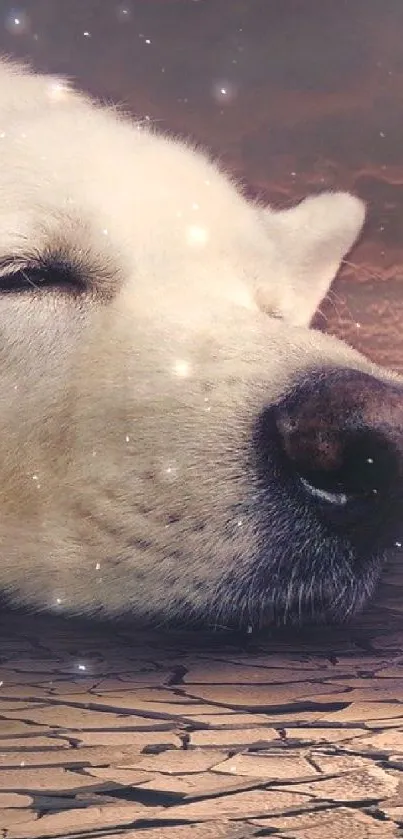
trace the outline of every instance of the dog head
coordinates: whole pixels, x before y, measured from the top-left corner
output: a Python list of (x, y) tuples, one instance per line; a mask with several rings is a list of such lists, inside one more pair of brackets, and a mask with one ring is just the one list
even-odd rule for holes
[(373, 591), (388, 547), (398, 538), (401, 510), (403, 385), (396, 375), (379, 369), (341, 341), (310, 328), (311, 319), (364, 222), (364, 207), (358, 199), (339, 193), (310, 197), (291, 210), (279, 212), (250, 203), (215, 164), (193, 149), (94, 104), (54, 78), (38, 77), (5, 64), (0, 70), (0, 395), (1, 537), (0, 585), (13, 603), (83, 614), (130, 615), (142, 621), (200, 623), (217, 626), (260, 626), (271, 623), (345, 620), (361, 608)]

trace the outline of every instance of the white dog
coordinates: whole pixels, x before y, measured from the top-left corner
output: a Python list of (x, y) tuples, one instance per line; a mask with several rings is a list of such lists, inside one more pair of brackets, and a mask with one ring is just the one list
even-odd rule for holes
[(387, 549), (400, 534), (403, 383), (395, 374), (384, 372), (340, 341), (308, 328), (314, 312), (364, 223), (364, 207), (356, 197), (338, 193), (312, 197), (282, 213), (247, 201), (228, 176), (204, 155), (71, 91), (65, 82), (0, 64), (0, 396), (0, 587), (8, 602), (36, 609), (57, 609), (71, 614), (127, 615), (144, 622), (258, 627), (272, 623), (345, 620), (362, 607), (374, 589)]

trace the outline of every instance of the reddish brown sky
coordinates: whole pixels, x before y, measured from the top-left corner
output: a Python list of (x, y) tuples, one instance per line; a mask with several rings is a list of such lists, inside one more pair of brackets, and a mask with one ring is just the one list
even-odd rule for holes
[(403, 0), (129, 0), (122, 2), (95, 0), (31, 0), (10, 3), (0, 0), (0, 51), (31, 61), (37, 69), (68, 74), (96, 95), (125, 104), (133, 113), (155, 119), (164, 129), (191, 136), (211, 148), (247, 183), (251, 191), (282, 203), (292, 202), (313, 189), (350, 188), (369, 201), (369, 220), (364, 238), (338, 282), (317, 323), (345, 336), (373, 357), (403, 370), (403, 271)]

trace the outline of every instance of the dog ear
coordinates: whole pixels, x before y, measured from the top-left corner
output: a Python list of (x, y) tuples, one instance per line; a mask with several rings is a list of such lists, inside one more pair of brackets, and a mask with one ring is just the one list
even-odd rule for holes
[(340, 266), (343, 257), (348, 253), (361, 231), (365, 218), (365, 204), (348, 193), (324, 193), (306, 199), (294, 208), (284, 211), (265, 210), (263, 214), (265, 227), (276, 252), (273, 285), (259, 290), (260, 302), (267, 296), (267, 309), (271, 306), (286, 320), (296, 326), (308, 325), (329, 288)]

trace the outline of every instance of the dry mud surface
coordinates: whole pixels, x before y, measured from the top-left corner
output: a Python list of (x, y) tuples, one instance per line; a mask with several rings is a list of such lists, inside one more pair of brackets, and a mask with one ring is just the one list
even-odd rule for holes
[(133, 837), (137, 839), (226, 838), (269, 836), (298, 839), (345, 837), (382, 839), (403, 834), (403, 634), (385, 614), (374, 629), (371, 615), (349, 631), (308, 632), (293, 638), (282, 633), (262, 638), (174, 633), (170, 638), (49, 618), (14, 615), (5, 615), (1, 622), (0, 779), (0, 826), (6, 839)]

